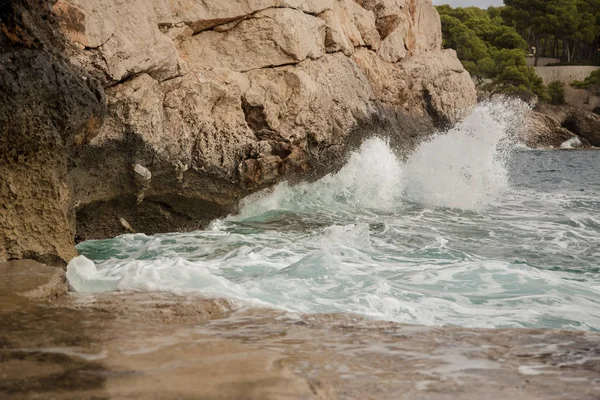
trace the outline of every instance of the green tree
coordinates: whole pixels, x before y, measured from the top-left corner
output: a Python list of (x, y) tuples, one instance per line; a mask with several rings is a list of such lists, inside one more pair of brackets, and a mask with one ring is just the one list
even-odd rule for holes
[(528, 49), (527, 42), (514, 29), (505, 26), (496, 31), (496, 36), (492, 42), (497, 48), (504, 49), (519, 49), (526, 50)]
[(594, 71), (587, 77), (586, 77), (584, 81), (574, 81), (571, 85), (578, 88), (587, 89), (591, 93), (595, 95), (600, 95), (600, 69), (595, 71)]
[(563, 83), (559, 81), (553, 81), (548, 86), (548, 94), (550, 98), (549, 103), (556, 105), (561, 105), (565, 104), (565, 92)]
[(530, 46), (537, 47), (537, 56), (556, 56), (568, 63), (586, 61), (591, 62), (597, 59), (598, 47), (600, 43), (600, 0), (505, 0), (505, 7), (501, 8), (500, 13), (506, 24), (515, 28), (527, 42)]
[(499, 9), (484, 10), (477, 8), (454, 8), (446, 5), (437, 7), (441, 17), (444, 42), (444, 47), (455, 49), (459, 58), (465, 67), (479, 82), (480, 86), (489, 91), (495, 92), (519, 94), (534, 94), (541, 98), (546, 98), (546, 93), (541, 79), (535, 73), (534, 69), (527, 66), (526, 59), (527, 42), (519, 34), (514, 27), (508, 26), (501, 17)]
[(595, 71), (594, 71), (587, 77), (586, 77), (584, 81), (576, 81), (574, 82), (575, 86), (582, 88), (587, 88), (593, 85), (600, 85), (600, 69), (599, 69)]
[(494, 90), (503, 93), (515, 93), (522, 92), (535, 94), (540, 100), (544, 101), (548, 100), (542, 78), (537, 75), (532, 67), (527, 66), (525, 59), (525, 55), (522, 51), (517, 49), (512, 50), (506, 49), (497, 51), (496, 56), (497, 73), (492, 83)]
[(465, 68), (473, 75), (480, 77), (487, 77), (484, 71), (478, 71), (478, 61), (490, 58), (489, 50), (484, 41), (479, 38), (476, 34), (458, 19), (449, 15), (441, 15), (443, 36), (444, 38), (443, 43), (445, 48), (452, 48), (456, 50), (459, 58), (462, 62)]

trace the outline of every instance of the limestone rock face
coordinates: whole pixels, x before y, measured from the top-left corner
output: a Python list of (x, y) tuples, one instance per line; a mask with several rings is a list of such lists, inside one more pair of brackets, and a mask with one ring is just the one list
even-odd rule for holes
[(63, 264), (76, 254), (74, 246), (75, 224), (69, 178), (69, 161), (97, 132), (105, 112), (103, 89), (84, 71), (74, 67), (61, 57), (65, 45), (50, 24), (55, 21), (45, 1), (16, 0), (1, 5), (0, 12), (1, 25), (0, 34), (0, 140), (0, 261), (28, 258), (52, 264)]
[(297, 63), (308, 58), (313, 59), (320, 58), (325, 52), (324, 44), (325, 34), (325, 22), (319, 18), (294, 9), (278, 8), (258, 12), (240, 22), (233, 28), (224, 32), (218, 32), (214, 30), (205, 31), (191, 37), (182, 44), (182, 57), (187, 60), (190, 68), (225, 68), (230, 70), (243, 72), (255, 69)]
[[(441, 51), (440, 19), (429, 0), (52, 0), (55, 18), (47, 21), (53, 32), (63, 34), (70, 63), (80, 70), (87, 83), (68, 82), (93, 94), (89, 82), (100, 81), (104, 88), (94, 97), (99, 104), (68, 116), (76, 107), (65, 108), (61, 117), (70, 124), (68, 142), (77, 144), (61, 162), (60, 173), (49, 173), (49, 193), (60, 201), (65, 228), (59, 232), (62, 238), (72, 235), (75, 214), (77, 240), (108, 237), (132, 231), (146, 233), (198, 229), (212, 219), (234, 210), (241, 197), (282, 180), (315, 179), (342, 166), (347, 153), (368, 136), (384, 134), (399, 151), (408, 151), (435, 130), (458, 121), (476, 101), (474, 85), (452, 51)], [(58, 258), (67, 259), (75, 252), (68, 244)], [(34, 231), (29, 248), (45, 242)], [(24, 252), (5, 252), (0, 258), (20, 257)], [(59, 212), (47, 210), (43, 214), (55, 219)], [(11, 195), (9, 184), (2, 194)], [(107, 113), (100, 112), (106, 102)]]
[(60, 0), (54, 6), (55, 11), (62, 16), (62, 24), (65, 34), (78, 44), (86, 49), (99, 49), (103, 65), (102, 70), (112, 80), (118, 81), (139, 73), (145, 72), (159, 79), (166, 79), (178, 75), (178, 61), (177, 52), (172, 40), (161, 32), (151, 1), (142, 0), (122, 1), (103, 1), (71, 0), (67, 2)]
[(257, 12), (268, 9), (282, 8), (298, 10), (313, 15), (317, 15), (333, 8), (334, 0), (239, 0), (235, 1), (207, 0), (202, 1), (192, 0), (152, 0), (148, 2), (153, 5), (159, 24), (175, 26), (180, 23), (184, 23), (192, 28), (195, 33), (235, 21), (239, 21)]
[[(321, 176), (342, 166), (345, 153), (368, 135), (386, 135), (399, 149), (408, 150), (434, 129), (457, 122), (476, 101), (473, 83), (452, 51), (442, 51), (440, 20), (430, 0), (237, 0), (233, 1), (151, 0), (125, 2), (117, 0), (59, 0), (53, 8), (60, 17), (62, 31), (72, 41), (71, 60), (105, 82), (109, 113), (98, 135), (84, 148), (71, 174), (80, 240), (124, 233), (123, 218), (134, 231), (153, 233), (168, 230), (197, 229), (210, 219), (233, 210), (241, 196), (281, 180)], [(137, 164), (151, 172), (151, 180), (141, 182), (135, 171)]]

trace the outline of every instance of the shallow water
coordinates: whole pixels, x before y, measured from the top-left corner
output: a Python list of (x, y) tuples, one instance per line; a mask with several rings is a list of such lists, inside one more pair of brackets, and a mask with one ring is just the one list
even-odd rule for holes
[(257, 307), (261, 305), (308, 313), (349, 312), (374, 318), (414, 324), (478, 327), (528, 327), (600, 331), (600, 151), (530, 151), (511, 144), (511, 135), (521, 107), (502, 103), (480, 105), (462, 124), (422, 145), (405, 161), (400, 161), (383, 139), (368, 139), (342, 170), (313, 183), (289, 187), (286, 183), (246, 199), (239, 215), (216, 221), (205, 231), (151, 236), (127, 235), (110, 240), (83, 242), (78, 248), (84, 256), (72, 260), (67, 273), (72, 288), (82, 292), (122, 290), (164, 290), (178, 293), (199, 292), (208, 296), (229, 297)]

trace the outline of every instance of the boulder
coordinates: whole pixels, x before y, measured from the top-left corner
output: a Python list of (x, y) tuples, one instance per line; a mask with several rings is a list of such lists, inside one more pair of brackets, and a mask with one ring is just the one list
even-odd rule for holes
[(584, 143), (588, 143), (592, 146), (596, 147), (600, 147), (600, 116), (580, 108), (566, 105), (562, 106), (555, 106), (548, 104), (539, 104), (534, 110), (552, 118), (556, 119), (561, 127), (571, 132), (581, 138)]
[[(521, 131), (518, 136), (520, 141), (531, 148), (561, 148), (564, 144), (577, 138), (577, 135), (561, 126), (560, 121), (551, 116), (534, 111), (528, 111), (523, 119), (524, 123)], [(589, 143), (583, 139), (579, 147), (589, 147)]]
[(477, 101), (473, 83), (469, 74), (465, 72), (453, 49), (436, 52), (431, 52), (408, 58), (399, 63), (393, 64), (387, 62), (377, 55), (369, 51), (359, 51), (352, 57), (370, 82), (376, 97), (389, 109), (410, 114), (424, 121), (429, 119), (436, 127), (442, 127), (456, 123), (466, 115)]

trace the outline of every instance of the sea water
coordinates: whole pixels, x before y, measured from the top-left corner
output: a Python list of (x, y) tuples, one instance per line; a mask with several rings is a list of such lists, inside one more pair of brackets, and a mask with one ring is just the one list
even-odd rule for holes
[(70, 263), (67, 274), (72, 289), (79, 292), (99, 292), (123, 290), (196, 293), (212, 297), (225, 297), (249, 306), (273, 307), (301, 313), (356, 313), (365, 317), (414, 324), (483, 327), (553, 328), (600, 331), (600, 151), (537, 151), (524, 149), (512, 138), (524, 107), (515, 103), (498, 102), (479, 105), (460, 125), (427, 141), (405, 158), (399, 157), (383, 138), (369, 138), (340, 171), (314, 182), (293, 186), (283, 183), (245, 199), (238, 214), (214, 221), (205, 231), (148, 236), (137, 234), (79, 244), (80, 256)]

